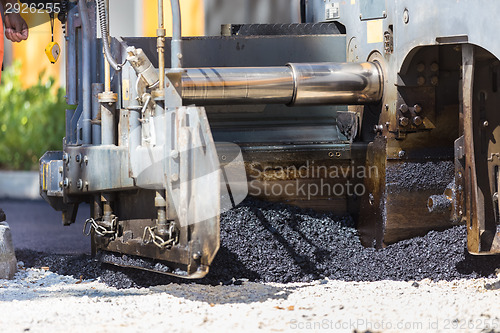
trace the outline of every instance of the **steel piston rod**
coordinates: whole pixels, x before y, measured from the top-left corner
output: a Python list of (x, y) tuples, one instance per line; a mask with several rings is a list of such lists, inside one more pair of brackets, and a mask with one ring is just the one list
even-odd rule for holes
[(375, 103), (381, 100), (383, 91), (383, 75), (380, 65), (374, 61), (364, 63), (292, 63), (282, 67), (259, 67), (193, 68), (186, 68), (182, 76), (182, 96), (184, 104), (209, 105), (234, 104), (276, 104), (299, 105), (349, 105)]

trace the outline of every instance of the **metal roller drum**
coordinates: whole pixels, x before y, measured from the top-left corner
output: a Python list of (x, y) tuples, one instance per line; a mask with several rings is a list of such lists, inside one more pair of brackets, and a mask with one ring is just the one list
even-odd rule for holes
[(182, 77), (182, 97), (185, 104), (207, 105), (230, 104), (287, 104), (292, 101), (294, 89), (293, 72), (287, 67), (257, 67), (237, 68), (229, 67), (227, 68), (194, 68), (186, 70)]
[(377, 63), (371, 62), (365, 63), (292, 63), (287, 65), (292, 69), (294, 77), (294, 97), (291, 105), (314, 105), (347, 104), (352, 105), (373, 103), (381, 100), (383, 91), (383, 75), (380, 67)]
[(379, 65), (375, 63), (304, 63), (300, 64), (289, 64), (283, 67), (211, 68), (196, 68), (186, 69), (182, 77), (182, 97), (185, 104), (208, 105), (231, 104), (273, 104), (304, 105), (364, 104), (377, 102), (381, 99), (383, 90), (383, 76)]

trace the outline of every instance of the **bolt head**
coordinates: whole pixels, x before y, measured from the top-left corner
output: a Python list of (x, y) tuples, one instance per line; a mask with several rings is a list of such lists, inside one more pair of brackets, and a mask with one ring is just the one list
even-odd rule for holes
[(405, 9), (403, 15), (403, 20), (405, 24), (408, 24), (409, 22), (410, 16), (409, 18), (409, 13), (408, 9)]
[(377, 133), (382, 133), (383, 131), (383, 125), (375, 125), (374, 128), (374, 132)]
[(401, 117), (399, 120), (399, 122), (400, 126), (405, 127), (409, 125), (409, 119), (406, 117)]
[(399, 157), (402, 158), (406, 155), (406, 152), (404, 150), (400, 150), (398, 154)]
[(422, 110), (422, 109), (421, 105), (417, 104), (415, 104), (414, 107), (415, 113), (417, 113), (417, 114), (421, 112)]
[(415, 126), (419, 126), (422, 125), (423, 121), (421, 117), (420, 116), (416, 116), (414, 117), (413, 117), (412, 121)]

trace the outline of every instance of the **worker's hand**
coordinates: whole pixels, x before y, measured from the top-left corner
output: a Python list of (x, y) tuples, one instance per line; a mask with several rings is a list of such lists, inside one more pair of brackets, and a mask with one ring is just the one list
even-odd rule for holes
[(20, 42), (28, 38), (28, 26), (24, 19), (22, 18), (20, 14), (16, 13), (10, 13), (5, 16), (5, 34), (7, 38), (13, 42)]

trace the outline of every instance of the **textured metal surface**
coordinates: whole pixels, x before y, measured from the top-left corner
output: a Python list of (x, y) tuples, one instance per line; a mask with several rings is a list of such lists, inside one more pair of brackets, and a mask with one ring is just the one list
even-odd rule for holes
[(260, 35), (264, 36), (273, 35), (278, 35), (282, 36), (291, 35), (322, 35), (345, 34), (345, 27), (337, 23), (320, 23), (300, 23), (278, 24), (234, 24), (230, 25), (231, 33), (232, 35), (243, 36), (253, 36)]

